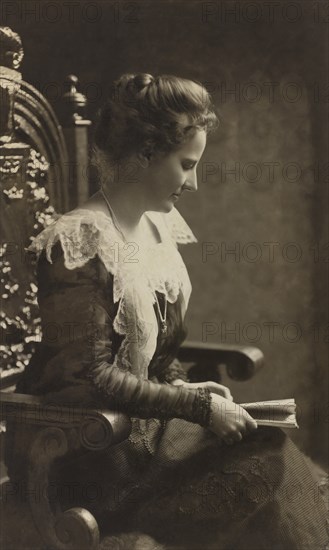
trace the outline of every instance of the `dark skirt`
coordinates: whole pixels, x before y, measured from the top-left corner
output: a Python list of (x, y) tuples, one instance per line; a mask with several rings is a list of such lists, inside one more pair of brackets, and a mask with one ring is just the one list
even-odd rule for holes
[[(113, 534), (137, 532), (149, 535), (168, 548), (210, 550), (325, 550), (329, 542), (327, 513), (323, 498), (301, 453), (286, 434), (281, 429), (261, 427), (238, 443), (228, 446), (220, 442), (216, 436), (198, 425), (178, 419), (168, 421), (134, 419), (132, 433), (129, 439), (105, 451), (89, 453), (71, 463), (57, 469), (53, 476), (63, 489), (60, 493), (65, 506), (82, 504), (94, 514), (104, 533)], [(78, 487), (78, 491), (64, 491), (69, 487)]]

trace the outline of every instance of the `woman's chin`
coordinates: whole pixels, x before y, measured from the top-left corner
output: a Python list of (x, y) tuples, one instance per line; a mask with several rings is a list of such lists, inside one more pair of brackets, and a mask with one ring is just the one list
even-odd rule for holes
[(170, 198), (165, 201), (164, 201), (160, 204), (151, 209), (154, 211), (165, 213), (168, 213), (173, 209), (175, 200), (174, 200), (171, 198)]
[(166, 205), (164, 207), (163, 212), (169, 213), (167, 212), (169, 212), (173, 209), (174, 205), (175, 204), (171, 201), (167, 201)]

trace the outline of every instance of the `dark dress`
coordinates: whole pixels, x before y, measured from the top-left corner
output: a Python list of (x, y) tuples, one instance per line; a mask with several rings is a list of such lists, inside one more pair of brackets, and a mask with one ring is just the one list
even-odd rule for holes
[[(148, 534), (167, 548), (227, 550), (231, 549), (324, 550), (328, 544), (327, 517), (325, 506), (302, 455), (280, 428), (260, 428), (233, 446), (224, 445), (206, 426), (205, 397), (201, 392), (171, 386), (167, 381), (184, 376), (175, 355), (186, 334), (184, 318), (190, 292), (189, 281), (178, 259), (177, 243), (193, 242), (194, 238), (177, 211), (170, 215), (152, 217), (164, 247), (152, 252), (154, 278), (148, 283), (155, 289), (161, 306), (165, 292), (168, 299), (168, 333), (152, 335), (151, 314), (144, 287), (133, 287), (142, 294), (137, 298), (131, 290), (131, 279), (126, 295), (117, 282), (122, 274), (104, 253), (104, 242), (114, 236), (108, 220), (77, 210), (73, 216), (68, 214), (45, 231), (42, 239), (34, 243), (34, 251), (38, 249), (38, 298), (42, 321), (43, 339), (17, 387), (16, 392), (42, 395), (66, 404), (115, 408), (129, 413), (133, 421), (132, 433), (127, 440), (104, 451), (89, 453), (59, 465), (52, 474), (59, 485), (79, 487), (78, 491), (60, 492), (64, 506), (83, 505), (94, 514), (104, 532), (111, 534), (136, 531)], [(124, 321), (137, 301), (144, 312), (132, 324), (140, 337), (120, 355), (127, 333)], [(174, 274), (167, 272), (155, 282), (156, 275), (171, 255), (173, 259)], [(129, 367), (136, 353), (142, 358), (137, 367)], [(151, 302), (153, 314), (159, 325), (158, 309)], [(181, 277), (185, 284), (176, 286)], [(118, 315), (126, 296), (125, 306)], [(146, 342), (145, 333), (151, 334)]]

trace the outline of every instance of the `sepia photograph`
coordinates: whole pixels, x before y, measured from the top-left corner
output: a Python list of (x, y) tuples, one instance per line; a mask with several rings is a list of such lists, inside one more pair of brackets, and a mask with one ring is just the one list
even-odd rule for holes
[(2, 550), (329, 550), (329, 199), (328, 118), (329, 88), (329, 1), (320, 0), (3, 0), (0, 9), (1, 340), (0, 385), (0, 546)]

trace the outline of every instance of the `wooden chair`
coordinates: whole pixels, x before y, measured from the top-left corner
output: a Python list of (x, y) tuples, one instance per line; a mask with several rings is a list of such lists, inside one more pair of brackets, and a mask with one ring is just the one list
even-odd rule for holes
[[(97, 451), (118, 443), (128, 437), (132, 423), (127, 415), (115, 411), (74, 409), (66, 407), (58, 408), (39, 397), (14, 393), (15, 385), (33, 351), (33, 344), (39, 335), (30, 328), (38, 326), (35, 279), (33, 267), (26, 262), (22, 252), (29, 243), (29, 237), (38, 233), (46, 222), (75, 207), (88, 197), (89, 191), (85, 176), (88, 140), (87, 132), (90, 122), (84, 119), (85, 98), (76, 91), (77, 79), (73, 76), (68, 77), (68, 92), (64, 94), (60, 115), (61, 125), (48, 102), (37, 90), (23, 80), (18, 69), (23, 55), (20, 37), (10, 29), (1, 27), (0, 31), (1, 53), (1, 109), (0, 164), (2, 193), (5, 198), (2, 217), (3, 235), (2, 258), (7, 278), (2, 319), (1, 344), (4, 354), (1, 379), (1, 419), (8, 423), (16, 422), (25, 424), (27, 437), (26, 458), (28, 473), (27, 501), (35, 524), (47, 548), (62, 550), (67, 549), (97, 549), (101, 540), (97, 521), (87, 509), (80, 507), (64, 510), (48, 496), (49, 474), (53, 462), (85, 449)], [(257, 348), (185, 341), (181, 348), (178, 357), (187, 367), (191, 381), (220, 380), (220, 367), (225, 364), (229, 377), (246, 381), (263, 365), (263, 353)], [(10, 494), (14, 494), (17, 488), (4, 475), (3, 482)]]

